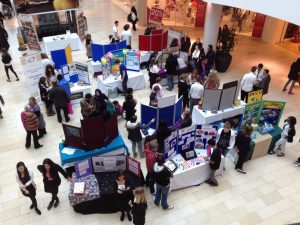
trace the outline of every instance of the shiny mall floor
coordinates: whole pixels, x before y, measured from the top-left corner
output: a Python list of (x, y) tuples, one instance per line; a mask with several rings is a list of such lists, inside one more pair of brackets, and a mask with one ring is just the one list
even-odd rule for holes
[[(170, 211), (164, 211), (152, 203), (152, 196), (148, 193), (148, 209), (146, 215), (146, 225), (210, 225), (219, 224), (246, 225), (263, 224), (267, 225), (286, 224), (300, 221), (300, 168), (291, 163), (296, 157), (300, 156), (299, 139), (300, 127), (298, 122), (296, 129), (298, 133), (293, 144), (288, 144), (285, 157), (280, 158), (268, 155), (254, 160), (248, 161), (245, 165), (246, 175), (237, 173), (231, 160), (226, 158), (226, 170), (222, 176), (218, 176), (219, 187), (211, 187), (206, 184), (175, 191), (169, 194), (169, 202), (174, 205), (174, 209)], [(25, 149), (25, 132), (22, 126), (20, 115), (29, 96), (26, 80), (22, 72), (20, 60), (21, 52), (17, 51), (18, 46), (16, 36), (17, 22), (14, 18), (5, 22), (8, 31), (14, 68), (20, 76), (20, 81), (7, 82), (3, 66), (0, 69), (1, 73), (0, 80), (1, 85), (0, 92), (6, 103), (2, 108), (4, 118), (0, 120), (0, 175), (0, 225), (11, 225), (34, 224), (39, 225), (68, 224), (105, 225), (132, 224), (128, 221), (120, 222), (120, 213), (106, 214), (81, 215), (74, 212), (68, 201), (67, 192), (69, 185), (66, 180), (62, 180), (59, 193), (60, 203), (58, 207), (49, 211), (46, 208), (50, 199), (49, 194), (44, 194), (41, 174), (37, 171), (36, 166), (42, 163), (43, 159), (48, 157), (59, 163), (58, 143), (63, 139), (63, 131), (61, 126), (54, 117), (45, 116), (48, 134), (40, 142), (45, 146), (39, 150)], [(233, 62), (227, 73), (219, 74), (222, 83), (238, 79), (249, 71), (251, 66), (263, 63), (270, 71), (272, 78), (269, 94), (264, 98), (272, 100), (279, 100), (288, 102), (282, 118), (293, 115), (299, 119), (300, 91), (298, 83), (294, 91), (295, 95), (288, 95), (280, 90), (287, 78), (287, 74), (291, 63), (300, 56), (277, 45), (263, 43), (248, 37), (240, 37), (238, 45), (233, 53)], [(108, 35), (112, 33), (113, 20), (120, 20), (121, 27), (126, 21), (127, 13), (110, 1), (104, 0), (81, 0), (81, 4), (88, 19), (89, 32), (92, 36), (95, 43), (107, 43)], [(29, 209), (30, 204), (29, 199), (22, 196), (15, 179), (15, 164), (22, 159), (34, 173), (34, 179), (37, 184), (37, 200), (43, 215), (37, 215), (34, 211)], [(148, 102), (150, 92), (149, 85), (146, 78), (146, 89), (133, 93), (138, 103)], [(130, 149), (131, 145), (127, 139), (127, 132), (124, 127), (124, 121), (119, 118), (119, 130)], [(76, 61), (86, 62), (85, 50), (72, 53)], [(71, 117), (71, 124), (78, 124), (81, 116), (79, 108), (75, 108), (75, 112)], [(137, 34), (143, 32), (144, 28), (138, 26), (138, 31), (133, 33), (133, 47), (137, 48)], [(96, 87), (96, 80), (91, 77), (93, 91)], [(145, 172), (145, 160), (141, 158), (142, 168)], [(202, 36), (201, 32), (192, 34)], [(121, 103), (123, 98), (119, 97)]]

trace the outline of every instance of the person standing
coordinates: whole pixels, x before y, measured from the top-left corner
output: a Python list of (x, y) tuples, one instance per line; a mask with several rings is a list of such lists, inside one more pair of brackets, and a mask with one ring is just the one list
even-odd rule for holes
[(145, 191), (143, 187), (139, 187), (134, 189), (134, 203), (130, 202), (130, 206), (132, 207), (133, 223), (135, 225), (143, 225), (145, 224), (145, 220), (147, 205), (147, 200)]
[(192, 45), (190, 53), (191, 55), (193, 53), (196, 47), (197, 45), (200, 50), (202, 48), (202, 44), (200, 38), (197, 38), (196, 40)]
[(191, 85), (190, 93), (190, 101), (189, 99), (190, 105), (190, 112), (192, 116), (194, 106), (199, 104), (199, 102), (202, 98), (204, 93), (204, 87), (200, 82), (200, 78), (198, 77), (196, 77), (196, 82)]
[(38, 165), (37, 168), (42, 174), (43, 175), (44, 191), (47, 193), (51, 193), (52, 197), (52, 198), (47, 207), (48, 211), (52, 208), (53, 204), (55, 209), (57, 207), (59, 203), (59, 199), (57, 195), (59, 190), (59, 187), (61, 183), (61, 179), (60, 178), (59, 173), (62, 174), (70, 183), (72, 180), (70, 176), (69, 178), (65, 170), (57, 164), (52, 161), (52, 160), (48, 158), (44, 159), (44, 160), (42, 165)]
[(41, 55), (42, 63), (43, 67), (43, 71), (46, 71), (46, 66), (49, 65), (53, 66), (53, 68), (55, 64), (54, 63), (51, 59), (49, 59), (48, 55), (44, 53), (39, 54)]
[(168, 128), (167, 123), (165, 120), (161, 120), (159, 123), (158, 127), (156, 131), (156, 137), (158, 145), (158, 151), (159, 153), (163, 153), (164, 149), (164, 143), (165, 139), (171, 135), (171, 130)]
[(71, 91), (70, 87), (69, 82), (65, 79), (64, 78), (61, 74), (58, 74), (57, 77), (58, 85), (64, 88), (69, 98), (71, 98)]
[(148, 124), (144, 125), (141, 124), (141, 122), (137, 122), (137, 116), (135, 115), (133, 115), (130, 120), (126, 122), (125, 127), (127, 128), (128, 134), (128, 138), (132, 143), (132, 147), (133, 157), (135, 158), (137, 157), (136, 146), (137, 144), (140, 157), (140, 158), (144, 158), (145, 157), (144, 154), (142, 140), (141, 129), (147, 129), (151, 124), (155, 122), (155, 119), (152, 119)]
[(146, 185), (149, 186), (150, 190), (150, 193), (154, 195), (155, 194), (155, 190), (154, 186), (155, 182), (153, 169), (153, 165), (155, 164), (157, 156), (157, 152), (158, 146), (157, 140), (152, 140), (148, 143), (150, 144), (145, 144), (145, 148), (144, 150), (146, 158), (147, 175), (146, 176)]
[[(5, 104), (4, 100), (1, 94), (0, 97), (0, 101), (3, 107)], [(3, 119), (2, 110), (0, 106), (0, 119)]]
[(123, 104), (123, 109), (125, 112), (125, 120), (127, 121), (131, 120), (131, 118), (135, 115), (136, 111), (135, 107), (136, 105), (136, 101), (134, 100), (132, 95), (126, 95), (125, 100), (125, 102)]
[(243, 174), (246, 174), (246, 172), (247, 171), (243, 170), (243, 165), (246, 160), (250, 150), (251, 135), (253, 130), (252, 126), (248, 126), (248, 125), (241, 129), (236, 138), (235, 145), (235, 149), (238, 154), (238, 160), (236, 164), (235, 169), (239, 172)]
[(16, 165), (17, 172), (16, 175), (16, 180), (23, 195), (30, 198), (30, 199), (32, 203), (30, 207), (30, 209), (33, 209), (34, 208), (37, 214), (41, 216), (41, 212), (38, 208), (36, 197), (36, 185), (34, 182), (34, 176), (32, 171), (27, 169), (27, 168), (24, 163), (25, 162), (18, 162)]
[(184, 111), (182, 115), (182, 119), (180, 123), (180, 129), (184, 128), (189, 127), (192, 125), (192, 121), (190, 112), (186, 111)]
[(136, 31), (136, 24), (138, 21), (137, 11), (135, 7), (133, 5), (131, 8), (130, 14), (128, 16), (128, 20), (130, 21), (127, 21), (132, 23), (133, 30)]
[(264, 70), (258, 82), (255, 86), (257, 90), (261, 90), (263, 91), (263, 95), (267, 94), (269, 89), (269, 85), (271, 80), (271, 75), (270, 77), (269, 71), (268, 69), (264, 69)]
[(69, 122), (70, 120), (70, 119), (68, 115), (68, 103), (70, 103), (70, 100), (64, 88), (58, 85), (56, 80), (55, 80), (53, 81), (52, 82), (52, 89), (50, 89), (49, 94), (49, 98), (53, 103), (55, 107), (57, 115), (58, 122), (61, 123), (62, 121), (61, 110), (63, 110), (66, 122)]
[(255, 72), (257, 69), (256, 65), (251, 68), (251, 72), (244, 75), (241, 81), (241, 100), (245, 101), (247, 104), (248, 100), (248, 95), (252, 90), (253, 92), (253, 87), (256, 83), (257, 82), (257, 78)]
[(172, 90), (174, 87), (173, 76), (175, 76), (178, 68), (178, 64), (177, 57), (176, 58), (173, 54), (169, 54), (168, 58), (167, 58), (165, 66), (166, 70), (166, 74), (167, 78), (168, 88), (167, 90), (172, 91)]
[(190, 36), (189, 38), (187, 33), (184, 33), (184, 35), (181, 39), (181, 51), (184, 52), (189, 53), (189, 50), (191, 46)]
[(91, 57), (92, 59), (92, 48), (91, 46), (93, 42), (92, 39), (91, 34), (87, 34), (86, 36), (85, 45), (86, 51), (86, 55), (90, 61)]
[(113, 37), (116, 43), (120, 42), (120, 37), (118, 31), (119, 21), (115, 21), (114, 23), (113, 30)]
[(26, 137), (26, 143), (25, 145), (26, 149), (30, 148), (31, 144), (31, 135), (33, 136), (34, 148), (37, 149), (43, 147), (43, 145), (39, 144), (38, 139), (37, 131), (39, 126), (39, 121), (37, 117), (31, 110), (30, 106), (28, 105), (26, 105), (23, 112), (21, 114), (21, 118), (22, 122), (27, 134)]
[(291, 83), (291, 85), (289, 89), (288, 94), (295, 94), (293, 93), (292, 92), (293, 88), (295, 84), (298, 80), (298, 78), (300, 74), (300, 58), (298, 58), (296, 62), (293, 62), (290, 68), (290, 70), (288, 76), (288, 80), (284, 86), (283, 90), (281, 91), (286, 91), (289, 84)]
[(48, 87), (46, 83), (46, 77), (40, 77), (38, 85), (39, 87), (40, 94), (41, 100), (45, 103), (47, 116), (52, 116), (56, 113), (53, 112), (53, 104), (51, 100), (49, 100)]
[(35, 114), (38, 119), (39, 123), (38, 124), (38, 138), (42, 138), (46, 133), (47, 135), (46, 129), (46, 125), (43, 114), (42, 113), (39, 104), (37, 104), (36, 99), (34, 97), (30, 97), (29, 100), (29, 106), (31, 107), (31, 111)]
[(0, 51), (7, 52), (10, 47), (8, 40), (8, 34), (4, 27), (2, 26), (0, 26)]
[(209, 73), (209, 74), (205, 82), (204, 87), (207, 89), (218, 89), (220, 86), (220, 80), (217, 74), (215, 73)]
[(212, 150), (211, 155), (206, 158), (206, 159), (209, 163), (210, 169), (209, 179), (205, 182), (212, 186), (218, 186), (218, 182), (215, 178), (215, 172), (219, 169), (221, 162), (221, 150), (218, 146), (214, 146), (216, 145), (216, 141), (213, 139), (209, 139), (208, 141), (208, 145), (212, 147), (211, 150)]
[(223, 156), (226, 157), (227, 154), (229, 150), (233, 149), (235, 144), (235, 132), (231, 129), (232, 127), (231, 123), (229, 121), (225, 121), (224, 126), (224, 127), (219, 129), (217, 135), (216, 141), (217, 145), (220, 149)]
[(215, 62), (216, 54), (214, 50), (212, 45), (208, 45), (208, 50), (206, 54), (207, 63), (206, 66), (205, 71), (206, 69), (206, 75), (208, 75), (213, 67)]
[(127, 49), (131, 49), (131, 38), (132, 34), (131, 36), (130, 26), (129, 24), (125, 24), (123, 28), (124, 29), (121, 34), (121, 40), (124, 41), (125, 39), (126, 43), (126, 47)]
[(95, 92), (94, 98), (93, 96), (96, 106), (96, 112), (100, 114), (101, 115), (105, 110), (106, 112), (107, 107), (106, 106), (106, 102), (109, 102), (109, 98), (103, 93), (102, 93), (100, 89), (96, 89)]
[(189, 99), (189, 86), (186, 81), (187, 77), (183, 74), (179, 76), (178, 89), (178, 97), (179, 99), (182, 95), (183, 101), (183, 109), (181, 110), (185, 111), (186, 107), (188, 107)]
[(157, 85), (159, 88), (159, 92), (158, 92), (156, 97), (158, 98), (156, 99), (161, 99), (163, 96), (165, 92), (163, 87), (160, 82), (161, 82), (161, 78), (159, 76), (158, 78), (157, 76), (156, 81), (153, 85), (152, 87), (152, 91), (154, 91), (154, 89)]
[(261, 63), (259, 63), (257, 67), (257, 70), (255, 72), (256, 75), (258, 80), (261, 80), (263, 70), (262, 70), (264, 65)]
[(159, 71), (159, 69), (157, 65), (157, 60), (156, 62), (155, 58), (153, 58), (150, 60), (149, 69), (149, 75), (150, 89), (152, 89), (153, 85), (156, 81), (156, 78)]
[(169, 205), (167, 201), (168, 194), (170, 189), (170, 178), (174, 175), (164, 166), (165, 160), (163, 155), (158, 155), (157, 158), (157, 162), (154, 164), (153, 169), (155, 178), (156, 186), (156, 191), (155, 196), (154, 203), (157, 207), (161, 203), (163, 209), (167, 210), (171, 210), (174, 208), (173, 205)]
[(155, 86), (152, 91), (149, 97), (150, 101), (149, 100), (149, 105), (153, 107), (157, 107), (158, 105), (158, 93), (160, 92), (160, 88), (159, 86)]
[(115, 78), (116, 80), (120, 77), (118, 76), (121, 76), (122, 88), (123, 88), (123, 92), (124, 96), (127, 91), (127, 87), (128, 77), (126, 66), (120, 63), (120, 59), (116, 58), (118, 59), (115, 59), (115, 65), (118, 65), (120, 69), (119, 68), (120, 74)]
[(56, 80), (56, 75), (57, 73), (54, 67), (55, 66), (53, 66), (50, 64), (49, 63), (46, 67), (45, 72), (45, 74), (47, 82), (47, 86), (51, 86), (52, 85), (52, 81)]
[(15, 75), (16, 79), (16, 81), (19, 81), (19, 78), (16, 72), (15, 72), (11, 63), (12, 59), (9, 53), (5, 50), (6, 51), (3, 51), (2, 57), (2, 61), (4, 65), (5, 70), (7, 77), (7, 81), (10, 82), (11, 82), (9, 74), (9, 70), (11, 70), (11, 72)]

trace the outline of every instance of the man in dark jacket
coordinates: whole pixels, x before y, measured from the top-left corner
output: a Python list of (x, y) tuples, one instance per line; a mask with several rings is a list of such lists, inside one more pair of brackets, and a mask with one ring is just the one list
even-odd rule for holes
[(189, 48), (190, 50), (191, 44), (190, 37), (188, 37), (187, 33), (184, 33), (184, 37), (181, 38), (181, 51), (184, 52), (189, 53)]
[(210, 169), (209, 179), (206, 182), (210, 184), (212, 186), (218, 186), (218, 183), (216, 179), (215, 178), (215, 174), (216, 170), (218, 170), (220, 166), (221, 162), (221, 151), (219, 147), (215, 146), (216, 143), (215, 140), (211, 139), (207, 141), (210, 146), (213, 146), (213, 151), (209, 159), (208, 158)]
[(166, 69), (168, 88), (167, 90), (172, 91), (172, 90), (174, 87), (173, 76), (176, 75), (177, 70), (178, 68), (178, 64), (177, 57), (170, 53), (166, 61), (165, 67)]
[(62, 121), (61, 112), (61, 108), (64, 112), (64, 114), (66, 122), (69, 122), (70, 119), (68, 115), (68, 104), (70, 101), (70, 100), (65, 89), (62, 87), (58, 85), (56, 80), (55, 80), (53, 81), (52, 82), (53, 88), (49, 90), (49, 98), (53, 103), (56, 109), (58, 122), (61, 123)]
[(269, 72), (268, 68), (267, 70), (266, 68), (263, 72), (261, 79), (256, 86), (257, 88), (257, 89), (261, 90), (259, 89), (263, 90), (263, 95), (267, 94), (268, 92), (269, 86), (271, 79)]
[(288, 94), (293, 94), (292, 91), (294, 86), (298, 79), (298, 77), (300, 74), (300, 58), (298, 58), (297, 61), (292, 63), (288, 76), (288, 78), (289, 78), (284, 87), (282, 91), (286, 91), (287, 88), (290, 83), (292, 82), (292, 83), (289, 90)]
[(211, 69), (213, 68), (215, 62), (216, 54), (214, 50), (213, 51), (213, 47), (212, 45), (208, 45), (208, 50), (206, 54), (207, 62), (206, 66), (205, 67), (206, 71), (206, 75), (208, 75), (209, 74)]
[(173, 206), (167, 203), (167, 199), (170, 187), (170, 178), (174, 176), (173, 175), (164, 165), (165, 161), (163, 155), (158, 155), (157, 160), (153, 167), (154, 175), (156, 183), (156, 190), (154, 204), (159, 207), (160, 201), (163, 208), (163, 209), (170, 210), (174, 208)]

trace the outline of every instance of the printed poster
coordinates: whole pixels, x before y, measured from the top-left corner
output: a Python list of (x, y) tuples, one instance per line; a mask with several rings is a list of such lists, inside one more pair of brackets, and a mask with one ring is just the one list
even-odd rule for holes
[(126, 61), (126, 64), (125, 65), (127, 70), (138, 71), (140, 71), (140, 57), (135, 54), (137, 53), (133, 51), (129, 51), (129, 53), (128, 51), (125, 57)]
[(37, 34), (35, 30), (33, 21), (32, 16), (25, 15), (21, 15), (17, 18), (19, 18), (21, 25), (23, 29), (24, 35), (27, 41), (27, 44), (30, 49), (34, 49), (39, 50), (41, 49), (39, 42), (39, 40)]
[(245, 108), (242, 121), (242, 126), (244, 126), (246, 124), (258, 124), (260, 118), (260, 114), (261, 110), (262, 101), (258, 101), (246, 105)]
[(286, 102), (276, 101), (270, 101), (266, 100), (262, 102), (262, 107), (260, 120), (267, 122), (273, 125), (274, 126), (278, 126), (281, 116), (285, 107)]
[(218, 126), (214, 125), (197, 125), (196, 128), (195, 149), (205, 149), (206, 147), (206, 145), (209, 139), (216, 139), (218, 128)]
[(113, 55), (112, 59), (110, 60), (111, 64), (111, 67), (112, 71), (118, 71), (120, 70), (119, 66), (115, 65), (114, 61), (118, 58), (120, 61), (120, 63), (126, 65), (124, 64), (125, 62), (125, 58), (123, 52), (123, 50), (119, 50), (111, 52)]
[(178, 130), (178, 148), (177, 153), (179, 154), (184, 150), (194, 149), (195, 143), (195, 125)]
[(253, 91), (248, 94), (248, 104), (251, 103), (255, 102), (260, 101), (262, 100), (263, 92), (263, 90), (256, 90), (258, 91)]
[(177, 153), (177, 131), (173, 131), (169, 137), (165, 139), (164, 154), (166, 161), (169, 158), (173, 158)]
[(76, 11), (77, 19), (77, 33), (80, 39), (83, 40), (85, 39), (85, 36), (86, 24), (84, 16), (83, 11), (84, 10), (80, 9)]

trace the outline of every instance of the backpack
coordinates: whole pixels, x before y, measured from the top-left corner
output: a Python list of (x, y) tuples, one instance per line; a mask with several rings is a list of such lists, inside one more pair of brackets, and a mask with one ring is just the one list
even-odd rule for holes
[(287, 142), (292, 143), (293, 141), (293, 137), (295, 136), (296, 132), (294, 127), (293, 127), (289, 129), (287, 138)]

